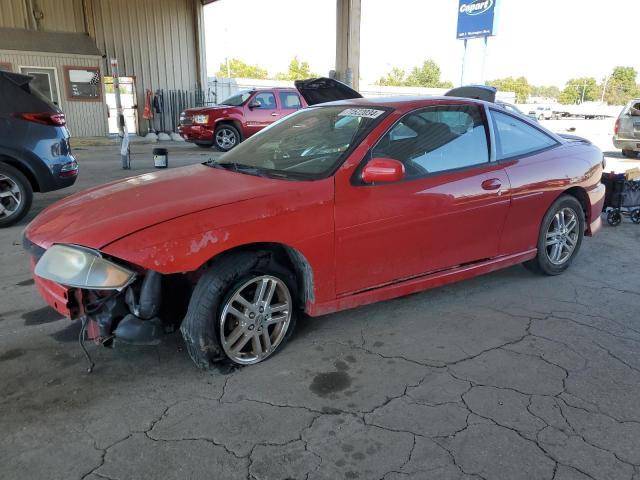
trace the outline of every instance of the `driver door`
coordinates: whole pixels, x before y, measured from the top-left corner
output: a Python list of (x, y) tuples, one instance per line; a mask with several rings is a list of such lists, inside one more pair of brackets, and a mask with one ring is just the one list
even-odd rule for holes
[(483, 109), (476, 105), (454, 105), (424, 108), (407, 114), (382, 137), (364, 160), (382, 157), (397, 159), (405, 165), (405, 177), (403, 181), (388, 184), (368, 185), (359, 180), (358, 171), (340, 172), (336, 179), (336, 294), (345, 295), (468, 263), (490, 258), (497, 255), (502, 230), (509, 207), (509, 180), (501, 165), (490, 160), (486, 120)]
[(269, 125), (278, 119), (280, 113), (277, 107), (276, 98), (273, 92), (269, 91), (265, 92), (263, 91), (255, 94), (247, 103), (245, 115), (246, 115), (246, 124), (248, 136), (252, 135)]

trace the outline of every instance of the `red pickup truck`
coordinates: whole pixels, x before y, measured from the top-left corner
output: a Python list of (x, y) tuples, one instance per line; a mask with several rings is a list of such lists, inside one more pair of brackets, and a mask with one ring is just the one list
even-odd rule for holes
[(299, 95), (298, 91), (292, 88), (270, 88), (241, 91), (213, 107), (195, 108), (188, 109), (181, 113), (178, 131), (184, 139), (204, 148), (215, 146), (218, 150), (226, 152), (234, 147), (239, 143), (277, 120), (307, 106), (305, 100)]

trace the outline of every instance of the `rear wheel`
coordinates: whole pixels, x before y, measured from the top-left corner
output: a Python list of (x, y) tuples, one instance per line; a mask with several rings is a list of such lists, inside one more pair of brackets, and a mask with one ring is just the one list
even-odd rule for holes
[(631, 212), (630, 217), (634, 224), (640, 224), (640, 209), (635, 209)]
[(26, 177), (18, 170), (10, 165), (0, 162), (0, 228), (9, 226), (14, 224), (23, 218), (28, 212), (32, 202), (33, 194), (31, 186)]
[(228, 124), (222, 124), (217, 127), (214, 133), (214, 143), (217, 149), (224, 152), (228, 151), (235, 147), (240, 141), (240, 134), (238, 130), (233, 126)]
[(581, 245), (585, 229), (585, 218), (582, 206), (577, 199), (569, 195), (564, 195), (555, 201), (543, 218), (537, 245), (537, 254), (535, 258), (525, 263), (525, 267), (537, 273), (548, 275), (558, 275), (565, 271), (571, 264)]
[(627, 158), (637, 158), (637, 152), (633, 151), (634, 150), (623, 149), (622, 151), (622, 155)]
[(261, 362), (277, 351), (292, 334), (296, 322), (295, 293), (295, 278), (288, 270), (277, 264), (269, 252), (237, 254), (211, 266), (199, 280), (190, 302), (187, 314), (181, 328), (189, 354), (195, 364), (201, 368), (209, 368), (215, 361), (223, 360), (240, 365), (247, 365)]

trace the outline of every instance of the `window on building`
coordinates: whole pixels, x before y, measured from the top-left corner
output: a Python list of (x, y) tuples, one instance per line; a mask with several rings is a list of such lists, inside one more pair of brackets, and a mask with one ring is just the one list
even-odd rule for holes
[(67, 97), (71, 100), (100, 101), (102, 93), (101, 88), (101, 79), (99, 67), (86, 67), (64, 66), (65, 76), (65, 81), (67, 93)]

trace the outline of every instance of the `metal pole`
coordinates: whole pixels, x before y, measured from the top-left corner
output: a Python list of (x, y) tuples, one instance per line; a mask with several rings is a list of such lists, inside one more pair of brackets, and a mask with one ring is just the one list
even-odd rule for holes
[(605, 94), (609, 79), (610, 79), (610, 76), (606, 76), (605, 79), (603, 87), (603, 89), (601, 97), (601, 103), (605, 102), (604, 101)]
[(113, 82), (115, 96), (117, 119), (118, 134), (121, 139), (124, 135), (124, 118), (121, 99), (119, 76), (119, 68), (117, 59), (111, 59), (111, 66)]
[(468, 40), (464, 38), (464, 50), (462, 63), (461, 82), (461, 86), (464, 85), (465, 77), (465, 68), (467, 57), (467, 44)]
[(120, 94), (119, 69), (118, 60), (113, 57), (110, 61), (112, 73), (116, 105), (117, 117), (118, 134), (121, 140), (120, 150), (122, 165), (122, 169), (130, 169), (130, 157), (129, 138), (125, 123)]
[(481, 74), (480, 83), (483, 84), (485, 83), (485, 68), (486, 60), (488, 45), (488, 36), (484, 36), (484, 48), (482, 60), (481, 70)]

